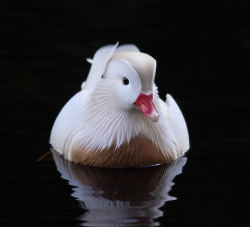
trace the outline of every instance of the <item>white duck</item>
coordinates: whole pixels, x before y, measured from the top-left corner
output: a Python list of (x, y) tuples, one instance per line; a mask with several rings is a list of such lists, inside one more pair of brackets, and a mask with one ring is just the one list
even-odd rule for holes
[(64, 155), (65, 158), (76, 163), (98, 166), (119, 167), (144, 166), (168, 162), (176, 159), (182, 156), (189, 148), (189, 137), (187, 127), (183, 116), (178, 106), (172, 97), (167, 95), (166, 103), (160, 99), (154, 81), (156, 69), (156, 61), (150, 56), (144, 53), (141, 53), (137, 47), (133, 45), (123, 45), (117, 48), (117, 44), (103, 47), (98, 50), (94, 56), (93, 60), (87, 59), (92, 65), (86, 82), (82, 84), (82, 90), (70, 99), (60, 112), (53, 126), (50, 139), (50, 143), (55, 150)]

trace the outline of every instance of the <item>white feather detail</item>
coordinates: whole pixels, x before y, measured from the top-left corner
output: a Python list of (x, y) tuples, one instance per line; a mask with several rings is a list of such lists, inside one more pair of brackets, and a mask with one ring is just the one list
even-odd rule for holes
[(132, 52), (140, 52), (140, 51), (137, 46), (136, 46), (132, 44), (124, 44), (126, 45), (122, 45), (118, 47), (117, 46), (117, 50), (116, 48), (114, 55), (115, 54), (119, 52), (129, 51)]
[[(94, 149), (100, 152), (102, 149), (111, 147), (113, 144), (117, 148), (121, 146), (122, 144), (127, 143), (133, 138), (139, 135), (149, 138), (156, 147), (161, 150), (166, 158), (175, 159), (179, 157), (179, 156), (176, 138), (165, 117), (161, 117), (157, 123), (152, 122), (149, 118), (145, 117), (138, 109), (126, 110), (121, 110), (118, 103), (116, 103), (112, 91), (113, 84), (111, 83), (107, 84), (99, 83), (94, 91), (88, 94), (83, 112), (84, 112), (78, 124), (77, 130), (72, 130), (67, 141), (67, 146), (64, 146), (63, 154), (67, 154), (68, 159), (71, 160), (72, 151), (76, 149), (84, 149), (87, 151)], [(155, 105), (159, 107), (157, 100), (159, 95), (155, 94)], [(158, 108), (161, 115), (164, 116), (160, 108)]]
[(87, 58), (86, 61), (91, 64), (93, 63), (93, 59), (89, 58)]
[(104, 71), (107, 63), (114, 53), (118, 45), (118, 41), (116, 44), (117, 45), (108, 45), (101, 48), (96, 52), (93, 58), (93, 59), (90, 71), (86, 81), (86, 83), (84, 87), (85, 90), (93, 90), (98, 82), (99, 82)]
[(84, 82), (86, 81), (82, 82), (81, 87), (81, 89), (83, 89), (85, 85), (86, 82)]

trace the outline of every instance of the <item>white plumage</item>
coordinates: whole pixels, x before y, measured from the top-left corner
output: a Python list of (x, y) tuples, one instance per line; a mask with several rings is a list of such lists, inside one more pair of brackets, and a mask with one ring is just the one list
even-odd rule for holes
[(78, 163), (100, 166), (139, 166), (156, 164), (174, 160), (183, 155), (189, 148), (189, 138), (186, 124), (182, 114), (178, 106), (172, 97), (167, 95), (166, 103), (160, 99), (154, 81), (156, 66), (156, 61), (150, 56), (140, 52), (136, 46), (132, 45), (123, 45), (118, 48), (117, 44), (103, 47), (97, 51), (92, 60), (88, 59), (92, 64), (87, 80), (82, 85), (82, 90), (72, 97), (63, 108), (55, 121), (51, 134), (50, 142), (55, 150), (64, 155), (65, 158)]

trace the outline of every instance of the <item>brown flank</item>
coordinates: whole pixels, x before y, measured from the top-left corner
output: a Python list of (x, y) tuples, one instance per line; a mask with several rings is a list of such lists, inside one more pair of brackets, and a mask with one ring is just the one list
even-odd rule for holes
[(123, 144), (118, 148), (116, 150), (114, 145), (109, 148), (106, 148), (100, 151), (95, 149), (88, 151), (83, 148), (78, 148), (71, 153), (71, 160), (76, 163), (87, 165), (95, 166), (112, 167), (126, 167), (145, 166), (163, 163), (165, 163), (172, 160), (165, 158), (161, 151), (156, 148), (150, 140), (142, 136), (138, 136), (132, 139), (131, 139), (129, 143)]

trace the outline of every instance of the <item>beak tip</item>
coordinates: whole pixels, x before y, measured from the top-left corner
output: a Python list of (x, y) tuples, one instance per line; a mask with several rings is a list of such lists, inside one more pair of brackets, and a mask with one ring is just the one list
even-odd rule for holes
[(151, 113), (150, 118), (153, 122), (157, 122), (159, 120), (160, 114), (159, 113), (154, 111), (154, 112)]

